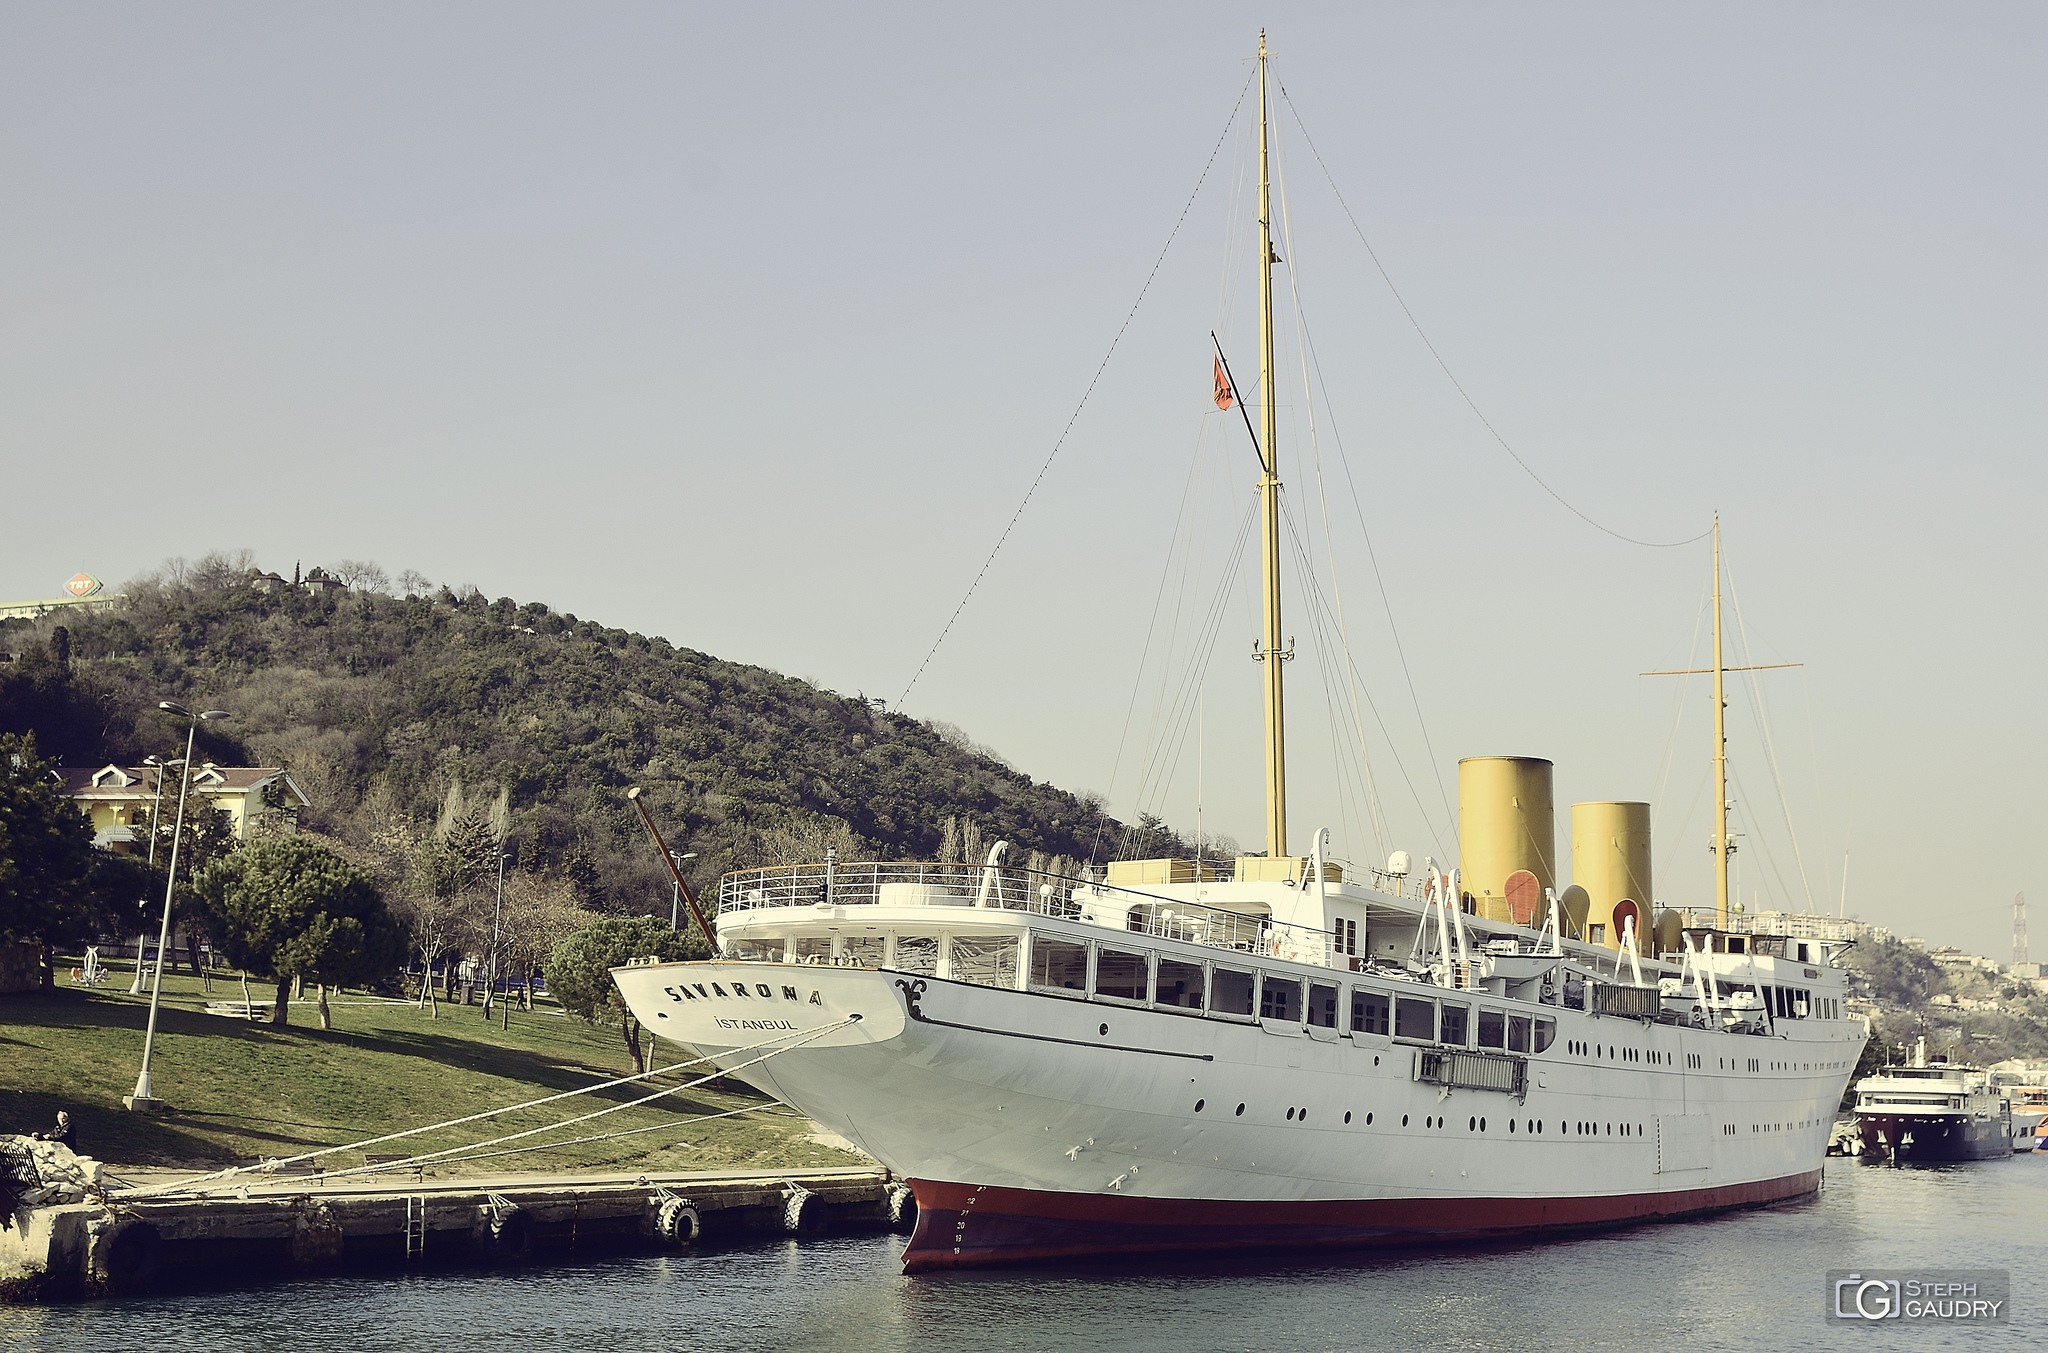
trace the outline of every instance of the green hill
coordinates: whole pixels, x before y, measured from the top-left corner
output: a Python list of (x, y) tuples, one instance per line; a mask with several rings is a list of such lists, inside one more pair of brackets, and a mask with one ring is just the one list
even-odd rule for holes
[(231, 711), (235, 720), (202, 727), (199, 754), (222, 764), (286, 765), (311, 799), (304, 826), (364, 847), (393, 821), (429, 825), (458, 780), (472, 801), (507, 794), (510, 841), (522, 868), (569, 879), (600, 910), (667, 913), (670, 887), (623, 790), (640, 784), (671, 847), (695, 852), (693, 885), (706, 885), (727, 870), (815, 857), (832, 844), (843, 858), (934, 858), (951, 816), (986, 840), (1009, 839), (1017, 863), (1034, 852), (1083, 860), (1184, 851), (1184, 844), (1151, 819), (1130, 830), (1104, 815), (1099, 804), (1020, 774), (957, 734), (806, 682), (511, 598), (348, 591), (263, 590), (245, 561), (216, 555), (129, 583), (120, 607), (0, 626), (0, 647), (19, 656), (0, 668), (0, 732), (35, 731), (42, 754), (79, 766), (181, 752), (184, 723), (156, 712), (160, 699)]

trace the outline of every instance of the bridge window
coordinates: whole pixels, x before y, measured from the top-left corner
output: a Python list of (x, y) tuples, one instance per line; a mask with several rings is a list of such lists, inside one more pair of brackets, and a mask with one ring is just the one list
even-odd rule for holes
[(1212, 990), (1210, 996), (1210, 1011), (1245, 1016), (1253, 1014), (1255, 1002), (1253, 973), (1246, 971), (1230, 969), (1218, 966), (1214, 971)]
[(913, 936), (906, 935), (897, 937), (896, 952), (896, 967), (901, 971), (921, 975), (932, 975), (936, 973), (939, 944), (938, 936)]
[(1315, 1026), (1332, 1029), (1337, 1028), (1338, 1008), (1338, 992), (1335, 986), (1311, 985), (1306, 1013), (1308, 1023)]
[(1259, 1008), (1261, 1017), (1277, 1020), (1287, 1020), (1295, 1017), (1297, 1007), (1300, 1001), (1300, 984), (1277, 977), (1262, 976)]
[(1148, 999), (1148, 964), (1145, 954), (1101, 948), (1097, 952), (1095, 991), (1097, 995), (1140, 1001)]
[(1446, 1002), (1440, 1008), (1439, 1041), (1448, 1045), (1463, 1047), (1467, 1042), (1469, 1007)]
[(1547, 1051), (1554, 1041), (1556, 1026), (1555, 1019), (1538, 1017), (1533, 1020), (1533, 1052), (1540, 1053)]
[(1435, 1001), (1417, 999), (1404, 997), (1396, 999), (1395, 1037), (1432, 1041), (1435, 1037)]
[(980, 985), (1008, 988), (1016, 986), (1020, 945), (1015, 937), (989, 936), (969, 936), (955, 934), (951, 942), (951, 975), (954, 979)]
[(1511, 1016), (1507, 1022), (1507, 1051), (1525, 1053), (1530, 1051), (1532, 1028), (1532, 1019), (1526, 1016)]
[(1353, 1032), (1385, 1035), (1390, 1032), (1390, 1000), (1386, 994), (1357, 989), (1352, 992), (1351, 1028)]
[(1161, 1005), (1197, 1010), (1202, 1009), (1204, 990), (1204, 970), (1202, 965), (1162, 957), (1158, 965), (1156, 1002)]
[[(1032, 937), (1030, 981), (1032, 986), (1079, 991), (1084, 989), (1087, 970), (1086, 946), (1042, 936)], [(903, 942), (899, 939), (899, 951)]]
[(1481, 1048), (1504, 1049), (1506, 1045), (1506, 1016), (1504, 1012), (1481, 1008), (1478, 1017), (1478, 1044)]

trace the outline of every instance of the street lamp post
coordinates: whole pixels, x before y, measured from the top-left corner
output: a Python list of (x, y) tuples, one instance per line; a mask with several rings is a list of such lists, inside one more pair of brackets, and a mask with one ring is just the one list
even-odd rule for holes
[(496, 960), (498, 953), (502, 907), (504, 868), (510, 853), (501, 850), (498, 862), (498, 875), (492, 939), (487, 961), (487, 988), (482, 1013), (487, 1022), (491, 1015), (495, 991)]
[[(160, 829), (161, 804), (163, 788), (162, 779), (167, 763), (153, 755), (145, 758), (143, 764), (155, 768), (157, 775), (154, 809), (150, 823), (150, 836), (146, 861), (153, 866)], [(129, 995), (140, 995), (146, 945), (146, 932), (138, 932), (138, 940), (136, 964)], [(147, 904), (145, 899), (137, 904), (139, 908)]]
[(679, 880), (672, 885), (672, 907), (671, 928), (673, 933), (679, 930), (680, 883), (679, 878), (681, 862), (698, 857), (695, 852), (684, 853), (669, 849), (668, 854), (675, 863)]
[(169, 940), (174, 889), (196, 727), (199, 721), (228, 718), (224, 711), (206, 711), (196, 715), (181, 704), (165, 701), (158, 708), (189, 719), (186, 756), (180, 766), (181, 787), (161, 924), (157, 963), (153, 972), (150, 1007), (141, 1067), (133, 1094), (122, 1101), (129, 1110), (140, 1112), (162, 1112), (167, 1106), (154, 1095), (150, 1075), (150, 1062), (160, 1003), (161, 978)]

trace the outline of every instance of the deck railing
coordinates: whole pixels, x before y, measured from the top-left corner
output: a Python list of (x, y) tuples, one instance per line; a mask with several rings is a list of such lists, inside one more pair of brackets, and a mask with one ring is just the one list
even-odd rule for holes
[(726, 874), (719, 883), (720, 916), (766, 909), (876, 905), (1009, 910), (1090, 922), (1111, 929), (1329, 966), (1337, 960), (1333, 933), (1118, 886), (1017, 867), (897, 861), (793, 865)]

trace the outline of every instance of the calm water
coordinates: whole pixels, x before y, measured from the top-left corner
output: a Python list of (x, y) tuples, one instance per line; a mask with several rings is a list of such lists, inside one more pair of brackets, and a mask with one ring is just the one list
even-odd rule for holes
[[(1798, 1348), (2048, 1347), (2048, 1159), (2023, 1159), (1900, 1170), (1829, 1160), (1824, 1195), (1812, 1202), (1560, 1243), (1348, 1258), (1273, 1256), (1196, 1264), (1095, 1266), (906, 1278), (896, 1268), (900, 1238), (875, 1236), (485, 1271), (331, 1278), (46, 1309), (0, 1309), (0, 1347), (43, 1350), (422, 1350), (481, 1346), (633, 1353), (765, 1350), (1112, 1350), (1116, 1353), (1323, 1353), (1327, 1350), (1741, 1350), (1746, 1353)], [(1819, 1313), (1827, 1269), (1900, 1266), (2010, 1268), (2014, 1322), (2005, 1328), (1829, 1327)]]

